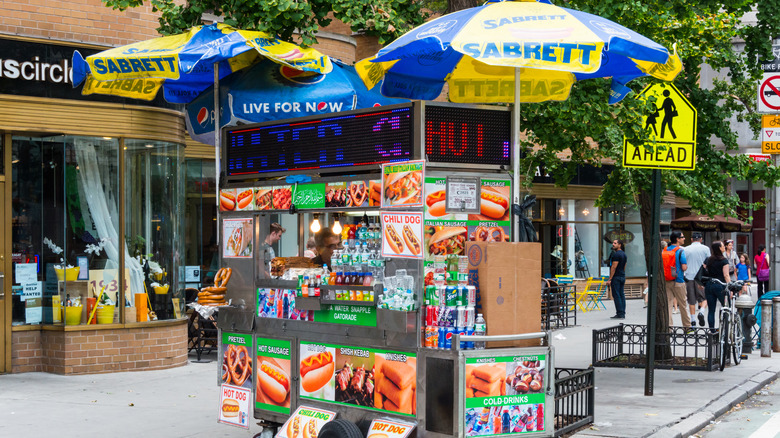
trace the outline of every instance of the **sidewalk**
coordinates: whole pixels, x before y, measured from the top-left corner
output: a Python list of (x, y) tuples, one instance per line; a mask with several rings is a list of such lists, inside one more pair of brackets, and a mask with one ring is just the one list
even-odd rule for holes
[[(754, 350), (739, 366), (726, 368), (723, 372), (713, 371), (654, 370), (654, 396), (644, 396), (645, 369), (595, 368), (595, 421), (591, 428), (576, 433), (573, 437), (651, 437), (656, 438), (688, 437), (780, 375), (780, 353), (774, 353), (771, 358), (760, 358), (760, 350)], [(621, 323), (645, 324), (647, 320), (647, 309), (642, 307), (642, 300), (627, 300), (627, 320), (612, 320), (608, 318), (615, 314), (613, 301), (604, 301), (607, 309), (577, 314), (577, 326), (555, 331), (553, 335), (557, 367), (587, 368), (592, 362), (592, 330), (613, 326)], [(679, 315), (674, 315), (675, 326), (681, 324)]]
[[(253, 422), (249, 431), (217, 423), (218, 397), (216, 353), (205, 356), (211, 363), (190, 363), (186, 366), (169, 370), (73, 376), (64, 376), (42, 373), (0, 375), (0, 437), (56, 436), (60, 438), (151, 437), (250, 437), (262, 430)], [(737, 367), (730, 367), (721, 372), (655, 370), (654, 397), (644, 397), (644, 369), (596, 368), (595, 424), (573, 436), (580, 437), (687, 437), (780, 375), (780, 354), (776, 353), (770, 358), (761, 358), (757, 349)], [(591, 364), (592, 330), (616, 325), (618, 321), (608, 319), (614, 312), (613, 302), (606, 301), (607, 309), (578, 314), (578, 326), (555, 331), (553, 335), (557, 367), (586, 368)], [(626, 323), (645, 323), (646, 313), (641, 300), (628, 300)]]

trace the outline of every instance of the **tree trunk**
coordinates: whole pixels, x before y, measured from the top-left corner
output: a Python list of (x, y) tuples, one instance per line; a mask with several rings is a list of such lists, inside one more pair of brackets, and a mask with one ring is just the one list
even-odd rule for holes
[[(655, 360), (662, 360), (671, 359), (672, 355), (670, 346), (668, 340), (668, 335), (670, 323), (669, 318), (668, 303), (665, 288), (665, 281), (663, 277), (662, 259), (659, 252), (659, 259), (658, 263), (659, 269), (655, 293), (656, 297), (656, 307), (655, 311), (656, 325)], [(647, 190), (641, 189), (638, 196), (646, 263), (648, 272), (651, 266), (651, 250), (653, 243), (653, 231), (651, 228), (652, 193)]]
[(485, 2), (474, 0), (448, 0), (448, 8), (447, 13), (449, 13), (461, 10), (478, 6), (482, 5)]

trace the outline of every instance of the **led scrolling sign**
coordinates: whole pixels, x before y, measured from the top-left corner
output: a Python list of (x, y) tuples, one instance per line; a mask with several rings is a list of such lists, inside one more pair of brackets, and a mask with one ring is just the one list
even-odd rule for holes
[(405, 106), (381, 107), (368, 111), (336, 113), (329, 117), (292, 119), (284, 122), (242, 126), (225, 130), (225, 163), (227, 176), (236, 177), (259, 174), (298, 173), (319, 169), (366, 166), (421, 158), (414, 151), (414, 112), (425, 108), (425, 152), (428, 162), (501, 165), (510, 165), (510, 113), (506, 111), (446, 106), (410, 104)]

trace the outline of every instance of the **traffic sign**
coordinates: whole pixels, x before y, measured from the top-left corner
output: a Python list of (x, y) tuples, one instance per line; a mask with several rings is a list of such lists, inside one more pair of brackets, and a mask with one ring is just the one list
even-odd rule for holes
[(780, 116), (774, 115), (762, 115), (762, 125), (761, 129), (762, 137), (762, 153), (773, 154), (780, 154)]
[(780, 111), (780, 74), (774, 73), (764, 73), (759, 87), (758, 104), (758, 112), (773, 113)]
[(657, 110), (652, 114), (644, 117), (644, 127), (650, 135), (650, 145), (634, 144), (624, 137), (623, 162), (624, 167), (682, 170), (695, 170), (696, 153), (697, 111), (684, 95), (672, 84), (655, 84), (647, 87), (639, 94), (638, 99), (646, 100), (651, 96), (655, 96)]

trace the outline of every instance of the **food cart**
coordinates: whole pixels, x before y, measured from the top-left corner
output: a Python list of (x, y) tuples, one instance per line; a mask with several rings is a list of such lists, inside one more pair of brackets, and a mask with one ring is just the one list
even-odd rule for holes
[[(527, 250), (510, 244), (510, 112), (503, 108), (415, 102), (376, 108), (227, 128), (223, 132), (219, 227), (222, 266), (233, 270), (227, 294), (230, 305), (218, 308), (219, 347), (220, 421), (248, 428), (250, 416), (278, 429), (279, 437), (377, 437), (553, 436), (554, 365), (549, 333), (539, 332), (540, 296), (536, 270), (500, 266), (513, 260), (508, 255)], [(331, 226), (337, 235), (322, 266), (302, 257), (309, 231)], [(296, 243), (294, 253), (272, 250), (271, 224), (286, 214), (296, 218), (283, 238)], [(495, 286), (477, 278), (490, 256), (503, 271)], [(488, 336), (479, 336), (484, 312)], [(519, 298), (522, 288), (529, 289), (527, 302)], [(502, 295), (496, 301), (491, 294), (494, 286)], [(493, 252), (491, 244), (511, 251)], [(538, 252), (539, 244), (524, 244)]]

